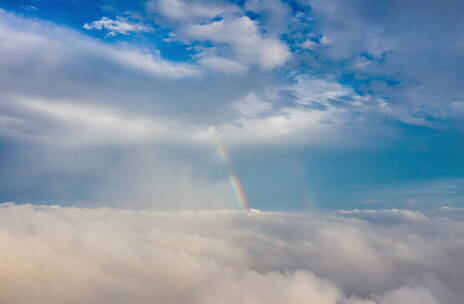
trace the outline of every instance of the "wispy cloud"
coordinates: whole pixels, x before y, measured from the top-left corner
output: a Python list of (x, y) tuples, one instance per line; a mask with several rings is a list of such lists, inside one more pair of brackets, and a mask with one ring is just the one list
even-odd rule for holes
[(132, 22), (128, 19), (123, 17), (118, 17), (115, 19), (111, 19), (107, 17), (102, 17), (101, 19), (94, 21), (90, 23), (85, 23), (83, 26), (84, 29), (89, 30), (103, 30), (107, 31), (106, 37), (113, 37), (119, 34), (124, 35), (128, 35), (132, 33), (151, 32), (155, 30), (153, 28), (139, 23)]

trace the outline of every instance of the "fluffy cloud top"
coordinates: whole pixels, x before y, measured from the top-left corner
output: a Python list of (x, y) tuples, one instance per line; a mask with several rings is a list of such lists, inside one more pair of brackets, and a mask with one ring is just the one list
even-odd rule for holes
[(411, 304), (462, 303), (464, 281), (462, 255), (464, 251), (464, 227), (462, 210), (445, 208), (429, 213), (395, 210), (341, 212), (331, 215), (288, 214), (253, 211), (153, 212), (141, 212), (105, 209), (86, 209), (4, 204), (0, 208), (0, 302), (5, 303), (129, 303), (248, 303), (389, 304), (406, 303)]

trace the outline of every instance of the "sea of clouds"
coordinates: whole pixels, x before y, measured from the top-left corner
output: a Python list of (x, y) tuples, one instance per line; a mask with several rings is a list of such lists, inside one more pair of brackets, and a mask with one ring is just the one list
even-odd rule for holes
[(107, 208), (89, 209), (48, 206), (21, 205), (6, 203), (0, 205), (0, 304), (41, 303), (112, 303), (186, 303), (224, 304), (229, 303), (251, 304), (256, 303), (375, 304), (410, 304), (461, 303), (464, 296), (464, 209), (443, 208), (427, 212), (396, 210), (362, 211), (341, 211), (323, 214), (283, 213), (227, 210), (163, 212), (116, 210)]

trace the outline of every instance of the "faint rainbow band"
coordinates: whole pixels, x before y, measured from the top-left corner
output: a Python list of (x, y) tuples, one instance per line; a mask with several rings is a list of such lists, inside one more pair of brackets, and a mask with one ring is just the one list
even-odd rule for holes
[(238, 177), (235, 173), (232, 167), (230, 158), (226, 148), (224, 144), (220, 140), (216, 138), (215, 142), (215, 146), (218, 153), (225, 163), (226, 165), (229, 176), (229, 181), (234, 191), (235, 196), (238, 202), (243, 209), (249, 210), (250, 208), (245, 192), (240, 181)]

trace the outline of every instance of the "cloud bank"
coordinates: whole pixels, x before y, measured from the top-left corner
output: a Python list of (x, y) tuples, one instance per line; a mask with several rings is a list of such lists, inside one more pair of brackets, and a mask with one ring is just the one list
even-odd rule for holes
[(107, 209), (87, 209), (8, 204), (0, 206), (0, 303), (7, 303), (181, 303), (345, 303), (349, 304), (444, 303), (462, 303), (464, 280), (462, 256), (464, 252), (464, 210), (444, 208), (426, 213), (397, 210), (363, 211), (347, 211), (324, 215), (292, 214), (253, 211), (153, 212), (142, 212)]

